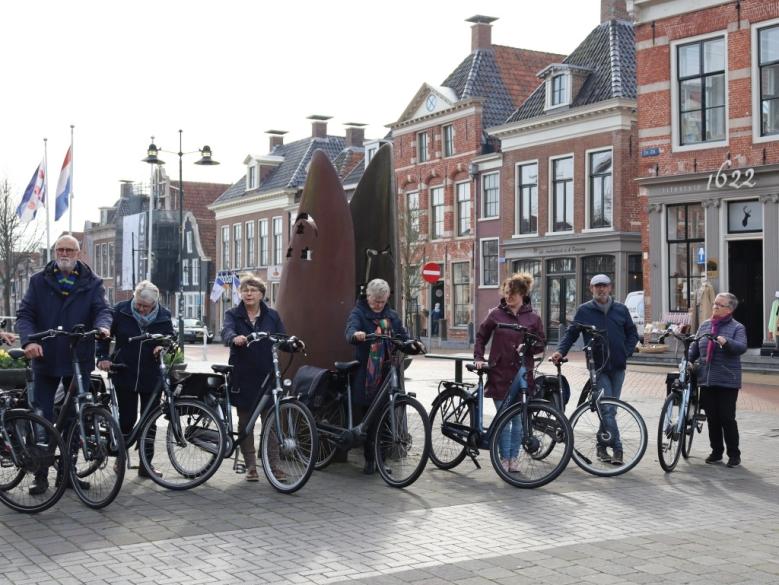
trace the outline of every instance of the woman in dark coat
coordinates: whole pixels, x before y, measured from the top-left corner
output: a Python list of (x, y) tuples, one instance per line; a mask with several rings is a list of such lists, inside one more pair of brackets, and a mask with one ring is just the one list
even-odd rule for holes
[[(252, 408), (267, 376), (273, 373), (271, 341), (267, 339), (260, 340), (247, 347), (247, 336), (254, 332), (285, 333), (285, 329), (278, 312), (268, 307), (264, 300), (266, 289), (265, 283), (252, 275), (241, 278), (239, 289), (242, 301), (239, 305), (225, 312), (223, 328), (221, 334), (222, 340), (230, 346), (229, 364), (233, 365), (231, 401), (238, 411), (238, 432), (244, 432), (252, 413)], [(253, 427), (240, 445), (247, 471), (246, 481), (259, 481)], [(269, 454), (278, 456), (277, 449), (270, 447)], [(277, 478), (281, 475), (281, 470), (273, 470)], [(278, 459), (269, 462), (274, 469)]]
[[(525, 355), (525, 364), (520, 364), (517, 349), (524, 339), (524, 334), (510, 329), (501, 329), (496, 326), (500, 323), (507, 323), (524, 326), (532, 333), (540, 337), (541, 341), (534, 346), (534, 353), (544, 352), (545, 336), (541, 318), (532, 308), (529, 297), (533, 284), (533, 277), (527, 273), (517, 273), (502, 282), (501, 291), (503, 295), (498, 306), (491, 309), (486, 318), (479, 327), (474, 348), (474, 359), (478, 366), (486, 364), (484, 355), (488, 341), (492, 341), (489, 354), (489, 373), (484, 395), (493, 399), (497, 410), (508, 396), (509, 388), (521, 365), (527, 370), (526, 378), (530, 392), (534, 390), (533, 369), (533, 355)], [(499, 452), (503, 468), (510, 472), (520, 471), (518, 459), (522, 432), (520, 417), (515, 417), (510, 424), (505, 427), (499, 442)]]
[[(144, 412), (161, 380), (157, 357), (162, 348), (149, 342), (143, 343), (139, 341), (129, 342), (129, 338), (145, 333), (172, 335), (173, 331), (170, 311), (159, 304), (159, 290), (152, 282), (145, 280), (137, 284), (131, 300), (120, 302), (113, 307), (113, 321), (111, 327), (111, 335), (115, 340), (114, 353), (109, 357), (109, 340), (99, 340), (96, 350), (99, 368), (107, 371), (113, 362), (124, 364), (125, 368), (112, 375), (117, 395), (121, 430), (126, 436), (131, 433), (138, 417), (139, 397), (141, 412)], [(144, 466), (139, 466), (138, 473), (139, 477), (148, 477)], [(151, 473), (159, 475), (159, 471), (152, 467)], [(150, 451), (147, 454), (150, 461), (154, 453)], [(146, 448), (153, 449), (153, 444), (148, 444)]]
[[(397, 312), (387, 306), (390, 290), (388, 283), (381, 279), (374, 279), (366, 286), (366, 298), (358, 300), (347, 320), (345, 334), (347, 342), (356, 345), (355, 358), (362, 365), (356, 373), (352, 385), (352, 392), (355, 416), (355, 421), (363, 417), (383, 380), (391, 354), (392, 347), (387, 341), (379, 340), (370, 344), (365, 343), (366, 335), (377, 333), (396, 336), (408, 341), (409, 337)], [(375, 471), (373, 445), (368, 440), (364, 447), (365, 462), (364, 473), (371, 474)], [(372, 436), (372, 431), (368, 429), (368, 437)]]

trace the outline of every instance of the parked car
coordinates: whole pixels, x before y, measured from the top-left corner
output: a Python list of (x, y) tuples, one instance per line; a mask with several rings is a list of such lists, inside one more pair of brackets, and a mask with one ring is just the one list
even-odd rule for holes
[[(183, 338), (185, 343), (202, 343), (205, 334), (207, 343), (212, 343), (214, 334), (208, 330), (204, 323), (198, 319), (188, 318), (183, 319), (184, 325), (184, 331)], [(175, 318), (173, 321), (173, 326), (175, 334), (178, 335), (178, 322)]]
[(645, 323), (644, 310), (644, 291), (634, 291), (627, 294), (624, 305), (625, 304), (628, 309), (632, 319), (637, 328), (640, 340), (643, 344), (644, 340), (644, 327)]

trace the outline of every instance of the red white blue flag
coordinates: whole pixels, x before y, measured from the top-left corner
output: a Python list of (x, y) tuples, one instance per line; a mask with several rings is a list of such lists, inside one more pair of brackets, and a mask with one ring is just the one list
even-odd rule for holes
[(35, 218), (37, 210), (45, 205), (45, 168), (43, 160), (39, 165), (25, 191), (16, 212), (18, 216), (23, 223), (28, 223)]
[(72, 145), (67, 152), (62, 167), (57, 186), (56, 196), (55, 221), (59, 220), (68, 208), (72, 189)]

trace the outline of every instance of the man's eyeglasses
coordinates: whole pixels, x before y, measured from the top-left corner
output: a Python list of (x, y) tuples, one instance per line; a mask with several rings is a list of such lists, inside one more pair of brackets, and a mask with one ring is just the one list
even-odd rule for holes
[(730, 305), (727, 304), (723, 304), (715, 302), (713, 305), (714, 307), (723, 308), (729, 308)]
[(56, 248), (55, 251), (60, 254), (74, 254), (78, 252), (78, 250), (77, 249), (67, 248)]

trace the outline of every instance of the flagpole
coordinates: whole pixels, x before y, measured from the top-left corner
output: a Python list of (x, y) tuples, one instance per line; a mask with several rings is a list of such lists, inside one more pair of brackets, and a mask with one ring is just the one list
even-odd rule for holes
[(70, 125), (71, 133), (71, 163), (70, 161), (71, 167), (70, 173), (71, 175), (71, 186), (70, 191), (68, 196), (69, 198), (68, 204), (69, 210), (69, 233), (72, 234), (72, 216), (73, 204), (72, 204), (74, 188), (74, 154), (73, 150), (74, 136), (74, 125), (72, 124)]
[(43, 141), (44, 143), (44, 206), (46, 217), (46, 263), (50, 263), (51, 257), (50, 228), (50, 220), (49, 207), (51, 207), (49, 199), (51, 199), (49, 190), (48, 179), (47, 145), (47, 138), (44, 137)]

